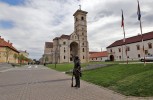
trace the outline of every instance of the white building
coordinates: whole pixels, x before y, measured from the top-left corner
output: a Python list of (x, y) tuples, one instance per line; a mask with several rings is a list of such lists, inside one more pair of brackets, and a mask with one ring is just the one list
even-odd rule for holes
[[(126, 61), (128, 57), (128, 60), (139, 60), (140, 57), (144, 57), (144, 53), (145, 52), (145, 56), (150, 55), (152, 55), (153, 53), (153, 32), (148, 32), (150, 33), (146, 33), (141, 36), (142, 35), (133, 36), (135, 37), (126, 38), (126, 47), (123, 41), (123, 39), (119, 40), (116, 41), (107, 47), (108, 57), (109, 60), (114, 61)], [(144, 41), (142, 44), (142, 36)], [(143, 45), (144, 43), (144, 51), (143, 53)], [(125, 49), (126, 51), (127, 49), (127, 57), (126, 54)]]
[(90, 56), (89, 60), (92, 61), (103, 61), (108, 60), (108, 55), (107, 51), (102, 51), (104, 52), (98, 52), (92, 53), (90, 54), (89, 52)]

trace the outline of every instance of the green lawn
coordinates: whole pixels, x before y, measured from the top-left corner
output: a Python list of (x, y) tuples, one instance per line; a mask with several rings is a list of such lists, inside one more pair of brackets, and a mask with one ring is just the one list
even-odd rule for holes
[[(56, 68), (55, 69), (55, 64), (49, 64), (46, 66), (52, 69), (54, 69), (58, 71), (63, 71), (61, 72), (66, 71), (68, 71), (72, 69), (73, 69), (74, 65), (73, 63), (65, 63), (61, 64), (56, 64)], [(81, 67), (83, 67), (87, 66), (88, 63), (85, 63), (81, 64)]]
[[(121, 62), (117, 62), (113, 63), (111, 62), (91, 62), (89, 63), (81, 64), (82, 67), (84, 67), (89, 64), (100, 64), (98, 63), (105, 64), (110, 64), (109, 67), (100, 68), (93, 70), (83, 72), (82, 79), (83, 80), (96, 84), (101, 86), (106, 87), (115, 91), (123, 94), (129, 96), (153, 96), (153, 64), (148, 64), (145, 66), (142, 64), (117, 64)], [(68, 71), (74, 67), (73, 63), (69, 64), (70, 63), (66, 63), (64, 64), (57, 64), (55, 69), (55, 64), (52, 64), (46, 65), (50, 68), (60, 71)]]
[(117, 65), (108, 66), (110, 67), (100, 68), (95, 70), (87, 71), (83, 72), (83, 76), (82, 79), (89, 82), (112, 89), (125, 95), (138, 96), (153, 96), (153, 64), (148, 64), (145, 66), (142, 64), (127, 64), (129, 65), (123, 64), (115, 64)]

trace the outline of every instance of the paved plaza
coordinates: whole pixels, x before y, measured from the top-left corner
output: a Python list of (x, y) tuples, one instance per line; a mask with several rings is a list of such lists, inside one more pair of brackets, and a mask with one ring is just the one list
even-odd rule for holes
[(0, 100), (153, 100), (152, 98), (143, 98), (127, 97), (114, 92), (105, 88), (101, 87), (88, 83), (84, 81), (81, 81), (81, 88), (77, 89), (78, 88), (71, 87), (71, 76), (67, 75), (63, 73), (52, 70), (45, 67), (41, 65), (26, 65), (26, 66), (19, 68), (13, 68), (13, 67), (6, 70), (0, 71)]

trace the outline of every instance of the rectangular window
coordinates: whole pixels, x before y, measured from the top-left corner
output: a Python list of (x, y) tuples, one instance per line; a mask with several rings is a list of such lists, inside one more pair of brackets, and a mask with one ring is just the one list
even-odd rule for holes
[(137, 50), (140, 50), (140, 46), (138, 44), (137, 46)]
[(148, 50), (145, 50), (145, 54), (147, 55), (148, 54)]
[(152, 43), (148, 43), (148, 48), (151, 49), (152, 47)]
[(118, 48), (119, 52), (121, 52), (121, 48)]

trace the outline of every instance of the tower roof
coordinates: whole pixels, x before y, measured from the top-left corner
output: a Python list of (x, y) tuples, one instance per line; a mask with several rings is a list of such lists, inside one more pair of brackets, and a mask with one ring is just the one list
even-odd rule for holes
[(76, 16), (78, 13), (87, 14), (88, 12), (78, 9), (73, 15), (74, 16)]

